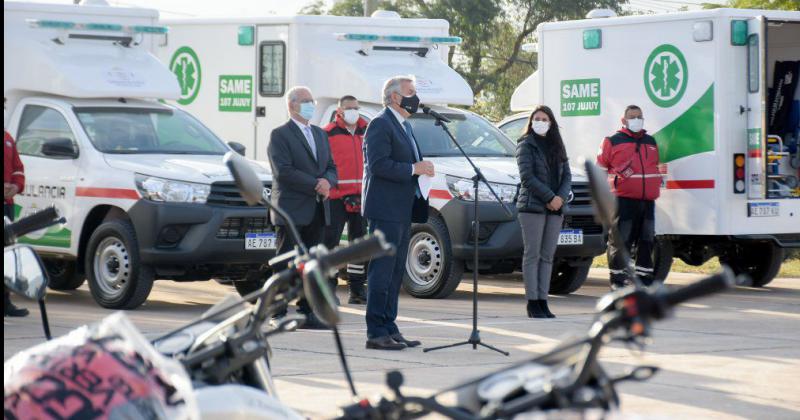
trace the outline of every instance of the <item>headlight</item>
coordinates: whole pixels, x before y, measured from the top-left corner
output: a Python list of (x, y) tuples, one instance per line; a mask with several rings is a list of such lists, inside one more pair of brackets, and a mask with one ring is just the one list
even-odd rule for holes
[[(454, 197), (467, 201), (474, 201), (473, 181), (471, 179), (452, 176), (446, 176), (448, 188)], [(493, 183), (489, 182), (491, 186), (503, 202), (512, 202), (516, 194), (517, 186), (512, 184)], [(478, 201), (496, 201), (491, 192), (487, 187), (485, 183), (481, 182), (478, 189)]]
[(136, 177), (136, 186), (142, 196), (150, 201), (165, 202), (188, 203), (205, 203), (210, 193), (210, 185), (185, 182), (172, 180), (137, 174)]

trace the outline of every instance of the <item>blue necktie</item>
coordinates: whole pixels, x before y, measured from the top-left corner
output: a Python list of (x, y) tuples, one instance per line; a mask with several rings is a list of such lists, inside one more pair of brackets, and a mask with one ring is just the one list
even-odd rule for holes
[(403, 122), (403, 126), (405, 127), (408, 139), (414, 155), (415, 162), (421, 161), (421, 157), (416, 145), (415, 138), (411, 124), (407, 120)]

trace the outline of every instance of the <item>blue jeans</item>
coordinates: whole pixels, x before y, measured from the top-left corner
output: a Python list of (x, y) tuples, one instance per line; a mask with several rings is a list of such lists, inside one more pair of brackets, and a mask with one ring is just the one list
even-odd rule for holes
[(411, 222), (393, 222), (369, 219), (369, 232), (372, 233), (376, 230), (380, 230), (384, 233), (386, 241), (396, 246), (396, 255), (383, 257), (370, 261), (367, 274), (368, 292), (366, 318), (368, 338), (372, 339), (397, 334), (399, 330), (395, 322), (398, 314), (399, 293), (405, 272), (405, 266), (410, 236)]

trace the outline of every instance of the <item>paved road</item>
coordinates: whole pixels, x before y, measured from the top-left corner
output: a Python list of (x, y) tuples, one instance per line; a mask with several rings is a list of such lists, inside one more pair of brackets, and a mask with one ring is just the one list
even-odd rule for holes
[[(656, 364), (663, 370), (653, 379), (644, 383), (629, 383), (621, 387), (624, 412), (670, 418), (743, 418), (800, 419), (800, 296), (800, 279), (779, 279), (762, 289), (738, 288), (709, 299), (682, 305), (675, 318), (656, 325), (653, 344), (642, 354), (633, 354), (620, 345), (605, 348), (600, 358), (611, 371), (621, 371), (638, 363)], [(594, 269), (586, 286), (569, 297), (551, 297), (551, 307), (558, 316), (556, 320), (530, 320), (524, 316), (524, 294), (519, 274), (482, 278), (480, 291), (482, 339), (511, 353), (510, 358), (482, 349), (476, 351), (467, 347), (430, 353), (410, 349), (402, 352), (381, 352), (364, 350), (364, 307), (343, 306), (344, 321), (341, 329), (360, 394), (370, 396), (384, 391), (383, 378), (386, 370), (400, 369), (406, 374), (407, 393), (426, 394), (544, 352), (564, 337), (584, 333), (590, 324), (595, 300), (606, 291), (605, 271)], [(276, 384), (284, 401), (313, 418), (336, 415), (336, 407), (349, 401), (330, 334), (323, 331), (300, 331), (274, 338)], [(469, 283), (465, 282), (449, 300), (417, 300), (405, 295), (401, 297), (401, 328), (408, 337), (422, 340), (427, 347), (467, 339), (471, 326), (471, 299)], [(145, 306), (128, 314), (145, 333), (164, 331), (198, 315), (232, 289), (212, 282), (181, 284), (161, 281)], [(79, 325), (100, 319), (111, 312), (97, 308), (85, 287), (70, 293), (53, 292), (47, 297), (54, 334), (62, 334)], [(35, 314), (26, 320), (4, 320), (4, 358), (43, 340), (35, 306), (26, 304)], [(692, 275), (673, 274), (668, 281), (672, 285), (685, 284), (699, 277)], [(346, 297), (343, 285), (338, 291), (341, 298)]]

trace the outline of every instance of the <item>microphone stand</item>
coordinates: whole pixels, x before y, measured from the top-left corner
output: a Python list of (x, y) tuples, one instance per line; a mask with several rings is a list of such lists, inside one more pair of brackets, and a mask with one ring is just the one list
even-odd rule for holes
[(480, 181), (484, 183), (492, 194), (497, 202), (501, 204), (507, 215), (512, 216), (513, 214), (502, 201), (483, 175), (481, 171), (470, 158), (446, 126), (444, 117), (434, 112), (429, 112), (423, 108), (424, 111), (436, 119), (435, 125), (440, 126), (456, 146), (463, 156), (471, 166), (476, 175), (471, 178), (473, 182), (474, 202), (474, 209), (472, 226), (474, 235), (473, 274), (473, 297), (472, 331), (468, 340), (447, 345), (429, 348), (425, 348), (422, 352), (427, 352), (467, 345), (472, 345), (474, 350), (481, 346), (502, 354), (508, 357), (510, 353), (497, 348), (482, 342), (478, 328), (478, 275), (479, 253), (479, 218), (478, 193)]

